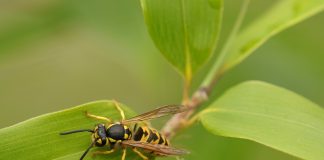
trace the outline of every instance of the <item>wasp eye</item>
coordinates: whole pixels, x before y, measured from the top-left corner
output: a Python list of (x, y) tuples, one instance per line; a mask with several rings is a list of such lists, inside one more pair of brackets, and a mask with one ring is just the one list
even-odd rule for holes
[(105, 133), (101, 130), (99, 130), (99, 135), (101, 135)]

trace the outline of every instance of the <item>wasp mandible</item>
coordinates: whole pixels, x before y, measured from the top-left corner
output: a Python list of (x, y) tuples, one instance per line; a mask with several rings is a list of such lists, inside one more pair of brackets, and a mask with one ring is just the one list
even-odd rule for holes
[[(118, 102), (114, 101), (114, 105), (120, 113), (122, 120), (118, 122), (113, 122), (110, 118), (89, 114), (91, 113), (86, 112), (86, 116), (98, 120), (102, 120), (108, 122), (105, 124), (101, 123), (101, 124), (96, 125), (94, 129), (83, 129), (64, 132), (59, 134), (64, 135), (81, 132), (90, 132), (92, 133), (91, 137), (92, 141), (91, 145), (90, 145), (79, 159), (82, 160), (86, 155), (92, 147), (97, 147), (110, 146), (110, 150), (100, 151), (93, 152), (93, 155), (97, 155), (101, 154), (105, 155), (116, 151), (116, 145), (120, 145), (122, 148), (122, 160), (125, 160), (126, 154), (126, 147), (131, 147), (134, 152), (144, 160), (148, 160), (148, 157), (138, 150), (138, 148), (147, 151), (156, 156), (175, 156), (179, 155), (188, 154), (189, 152), (185, 150), (175, 148), (170, 146), (168, 141), (165, 136), (160, 133), (155, 129), (147, 126), (138, 126), (138, 123), (168, 115), (182, 112), (186, 110), (186, 107), (179, 105), (167, 105), (139, 115), (129, 119), (125, 119), (125, 115), (124, 112), (119, 105)], [(129, 126), (130, 124), (134, 124), (133, 130)]]

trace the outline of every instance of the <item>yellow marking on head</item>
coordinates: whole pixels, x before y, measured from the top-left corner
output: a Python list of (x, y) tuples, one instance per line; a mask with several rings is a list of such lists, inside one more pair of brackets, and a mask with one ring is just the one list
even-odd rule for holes
[(94, 135), (95, 140), (96, 139), (100, 137), (99, 136), (96, 132)]
[(109, 141), (112, 142), (116, 142), (116, 140), (111, 138), (109, 138)]
[(129, 128), (125, 125), (124, 124), (124, 129), (127, 130)]
[(102, 140), (101, 139), (97, 139), (97, 143), (102, 144)]
[(129, 135), (125, 133), (124, 135), (124, 139), (128, 139)]
[(109, 140), (110, 139), (106, 138), (106, 144), (104, 145), (110, 145)]

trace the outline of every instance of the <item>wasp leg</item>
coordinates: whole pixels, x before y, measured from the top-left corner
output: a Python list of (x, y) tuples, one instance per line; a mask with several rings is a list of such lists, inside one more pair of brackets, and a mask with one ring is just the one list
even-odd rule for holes
[(85, 113), (87, 117), (92, 118), (97, 120), (101, 120), (106, 121), (109, 123), (113, 122), (110, 120), (112, 119), (110, 119), (106, 117), (99, 116), (93, 115), (91, 114), (86, 111)]
[(148, 157), (147, 157), (135, 148), (131, 149), (137, 154), (144, 160), (148, 160)]
[(94, 156), (102, 154), (109, 154), (114, 152), (116, 150), (114, 149), (110, 149), (112, 150), (104, 151), (96, 151), (92, 153), (92, 156)]
[(125, 121), (125, 113), (124, 112), (119, 105), (119, 103), (115, 100), (113, 100), (113, 102), (117, 110), (119, 111), (123, 121), (124, 119)]
[(125, 148), (121, 151), (123, 152), (122, 156), (122, 160), (125, 160), (126, 154), (126, 149)]

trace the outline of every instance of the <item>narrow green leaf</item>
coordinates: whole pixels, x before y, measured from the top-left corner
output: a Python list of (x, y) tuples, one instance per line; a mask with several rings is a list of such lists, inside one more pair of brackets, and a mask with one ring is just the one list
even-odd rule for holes
[[(64, 160), (79, 159), (91, 142), (91, 135), (89, 132), (67, 135), (59, 135), (60, 132), (78, 129), (93, 129), (95, 124), (101, 123), (98, 121), (87, 118), (84, 114), (85, 110), (93, 114), (98, 115), (105, 116), (117, 121), (120, 120), (120, 115), (111, 101), (97, 101), (76, 107), (58, 112), (48, 114), (37, 117), (0, 130), (0, 159), (13, 159), (36, 160), (51, 159)], [(120, 151), (111, 155), (97, 156), (95, 160), (121, 159), (121, 155)], [(127, 159), (141, 159), (131, 151), (127, 155)], [(134, 115), (134, 112), (130, 111), (126, 106), (122, 105), (121, 106), (125, 111), (126, 115)], [(105, 147), (106, 148), (95, 148), (92, 150), (106, 150), (109, 148)], [(91, 159), (91, 150), (85, 159)]]
[(227, 51), (225, 61), (224, 59), (222, 68), (217, 68), (217, 70), (221, 69), (226, 70), (230, 69), (238, 64), (250, 55), (255, 50), (268, 40), (270, 38), (280, 32), (314, 15), (323, 11), (324, 7), (324, 0), (283, 0), (279, 1), (266, 12), (249, 25), (239, 33)]
[(200, 113), (199, 117), (204, 127), (214, 134), (223, 136), (247, 139), (258, 142), (265, 145), (287, 153), (303, 159), (314, 160), (318, 160), (323, 159), (324, 155), (323, 149), (324, 139), (324, 109), (303, 97), (285, 89), (262, 82), (252, 81), (244, 83), (232, 88), (208, 108)]
[(157, 47), (169, 62), (179, 70), (185, 77), (190, 79), (200, 66), (206, 62), (214, 50), (219, 32), (223, 6), (223, 0), (141, 0), (143, 10), (146, 23), (150, 34)]

